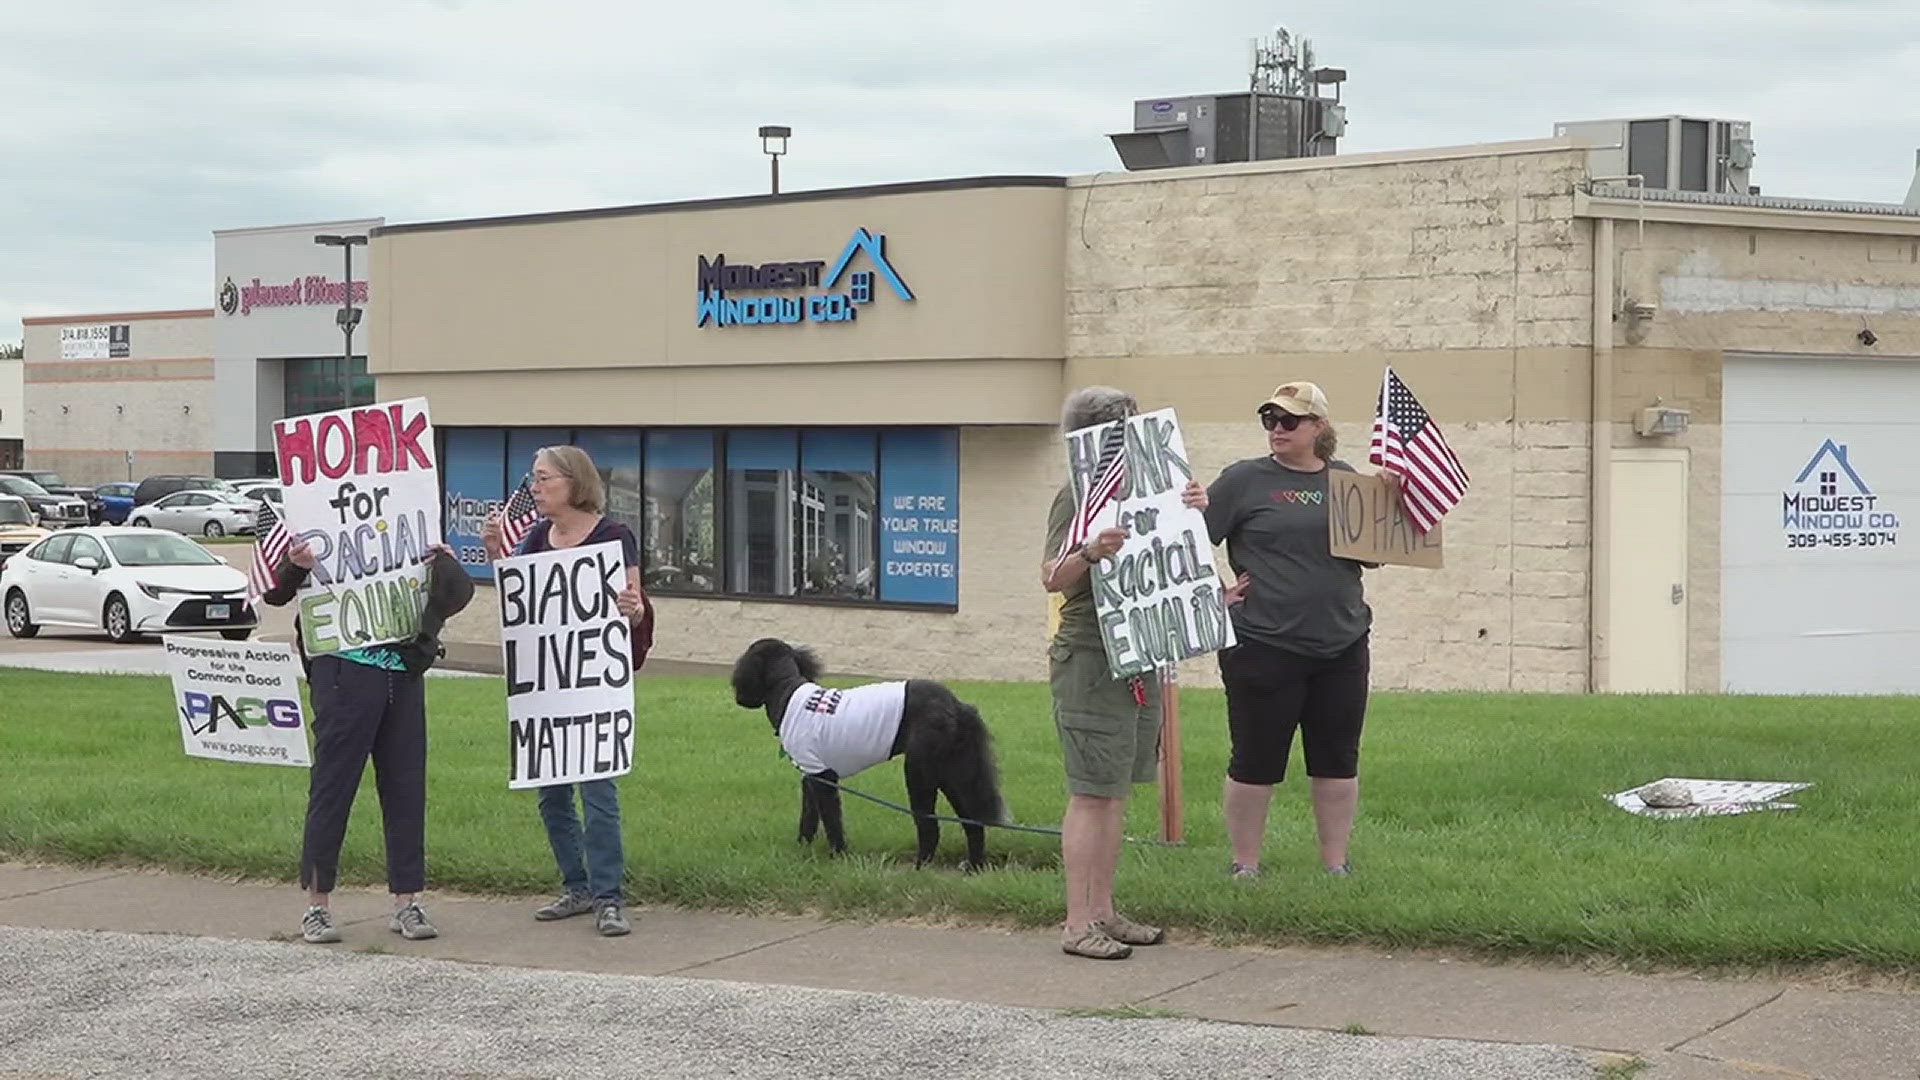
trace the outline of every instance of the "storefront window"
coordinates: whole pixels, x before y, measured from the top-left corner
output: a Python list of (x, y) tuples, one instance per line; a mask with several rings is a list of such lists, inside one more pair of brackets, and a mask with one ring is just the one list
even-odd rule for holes
[(335, 410), (355, 405), (371, 404), (374, 400), (375, 380), (367, 371), (367, 362), (364, 356), (353, 357), (349, 387), (342, 379), (342, 358), (335, 356), (292, 359), (283, 362), (284, 394), (284, 416), (291, 417)]
[(715, 469), (715, 433), (708, 430), (656, 430), (645, 433), (644, 529), (640, 534), (645, 546), (644, 577), (647, 588), (673, 592), (716, 592), (720, 590), (717, 532), (718, 485)]
[(491, 576), (478, 544), (480, 522), (524, 477), (538, 448), (571, 442), (592, 454), (608, 486), (608, 514), (634, 528), (642, 550), (645, 587), (665, 594), (705, 594), (950, 607), (958, 604), (959, 530), (959, 436), (954, 428), (533, 429), (442, 429), (448, 537), (477, 579)]
[(729, 591), (750, 595), (790, 596), (796, 592), (794, 529), (798, 448), (797, 432), (793, 429), (742, 429), (726, 433), (727, 565)]
[(574, 443), (590, 455), (598, 468), (606, 490), (606, 515), (629, 526), (637, 537), (643, 535), (643, 496), (641, 480), (641, 434), (635, 429), (583, 429), (576, 433)]
[(799, 538), (795, 567), (801, 595), (869, 600), (875, 598), (877, 581), (874, 553), (876, 503), (878, 495), (876, 436), (872, 431), (813, 429), (802, 432), (800, 473), (795, 506), (795, 531)]

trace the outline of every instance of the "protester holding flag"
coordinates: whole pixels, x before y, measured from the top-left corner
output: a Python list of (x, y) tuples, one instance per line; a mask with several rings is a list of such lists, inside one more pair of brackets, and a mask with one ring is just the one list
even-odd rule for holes
[(1348, 846), (1358, 802), (1358, 754), (1369, 689), (1371, 611), (1363, 596), (1361, 564), (1331, 555), (1327, 471), (1352, 467), (1334, 458), (1337, 442), (1325, 394), (1312, 382), (1282, 384), (1255, 410), (1266, 432), (1267, 454), (1230, 465), (1209, 488), (1210, 502), (1205, 514), (1213, 543), (1225, 542), (1239, 600), (1230, 609), (1238, 645), (1219, 653), (1232, 747), (1223, 793), (1224, 813), (1233, 854), (1229, 873), (1238, 879), (1257, 876), (1273, 786), (1284, 778), (1295, 728), (1300, 730), (1323, 867), (1331, 874), (1349, 874)]
[[(617, 597), (618, 608), (633, 627), (634, 666), (637, 670), (652, 642), (653, 608), (639, 585), (638, 543), (629, 526), (605, 517), (605, 483), (587, 452), (575, 446), (553, 446), (537, 451), (528, 480), (483, 525), (482, 538), (492, 559), (609, 542), (620, 543), (627, 570), (627, 587)], [(623, 909), (624, 852), (618, 791), (612, 778), (553, 785), (539, 788), (540, 811), (565, 889), (560, 897), (536, 910), (533, 917), (544, 922), (595, 911), (597, 931), (604, 936), (625, 935), (632, 929)], [(584, 829), (575, 807), (575, 787), (584, 810)]]
[[(1113, 897), (1114, 878), (1122, 846), (1125, 803), (1133, 785), (1154, 780), (1161, 719), (1159, 681), (1150, 674), (1130, 679), (1112, 677), (1097, 619), (1092, 579), (1098, 565), (1121, 550), (1129, 534), (1121, 527), (1094, 528), (1101, 521), (1118, 520), (1113, 511), (1128, 490), (1125, 424), (1117, 422), (1103, 433), (1098, 460), (1081, 486), (1070, 480), (1057, 494), (1050, 509), (1042, 573), (1043, 588), (1063, 596), (1058, 628), (1049, 649), (1054, 717), (1063, 755), (1070, 799), (1062, 827), (1062, 858), (1067, 896), (1062, 948), (1067, 954), (1097, 959), (1125, 959), (1133, 947), (1163, 942), (1163, 929), (1134, 922), (1116, 912)], [(1132, 395), (1112, 387), (1092, 386), (1075, 391), (1063, 404), (1062, 435), (1094, 425), (1122, 421), (1140, 411)], [(1187, 505), (1205, 509), (1207, 494), (1198, 482), (1190, 482), (1183, 496)]]

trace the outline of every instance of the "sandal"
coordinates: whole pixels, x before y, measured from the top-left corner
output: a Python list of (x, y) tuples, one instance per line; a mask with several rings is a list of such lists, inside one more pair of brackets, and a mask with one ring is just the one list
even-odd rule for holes
[(1135, 922), (1117, 913), (1112, 917), (1097, 924), (1111, 939), (1129, 945), (1148, 946), (1164, 943), (1167, 934), (1163, 928)]
[(1109, 936), (1100, 923), (1093, 923), (1077, 935), (1062, 934), (1062, 951), (1070, 955), (1101, 960), (1116, 960), (1128, 958), (1132, 951), (1132, 947)]

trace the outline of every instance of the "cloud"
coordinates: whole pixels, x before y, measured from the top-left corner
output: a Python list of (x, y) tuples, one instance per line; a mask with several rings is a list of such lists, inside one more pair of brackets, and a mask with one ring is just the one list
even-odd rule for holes
[[(0, 125), (9, 196), (0, 206), (9, 257), (0, 267), (0, 328), (26, 314), (191, 306), (205, 301), (213, 229), (378, 215), (399, 222), (743, 194), (763, 190), (767, 168), (753, 131), (764, 122), (796, 129), (782, 179), (791, 189), (995, 173), (1083, 173), (1118, 167), (1105, 133), (1128, 127), (1135, 97), (1243, 88), (1249, 37), (1272, 30), (1273, 5), (1246, 0), (1179, 6), (1159, 0), (720, 0), (700, 6), (587, 0), (357, 0), (299, 5), (211, 0), (166, 5), (119, 0), (7, 1), (8, 62), (0, 67), (0, 94), (13, 105)], [(1613, 0), (1530, 4), (1308, 0), (1285, 7), (1292, 29), (1311, 38), (1322, 62), (1348, 69), (1349, 152), (1544, 137), (1555, 121), (1680, 112), (1754, 121), (1758, 181), (1771, 193), (1892, 201), (1903, 197), (1920, 131), (1920, 15), (1911, 4), (1836, 0)]]

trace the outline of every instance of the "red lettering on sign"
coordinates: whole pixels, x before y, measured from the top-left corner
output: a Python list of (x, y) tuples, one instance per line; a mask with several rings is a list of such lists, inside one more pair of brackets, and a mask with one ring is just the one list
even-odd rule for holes
[(295, 482), (295, 465), (302, 466), (298, 479), (302, 483), (311, 483), (314, 479), (316, 463), (313, 432), (310, 420), (303, 418), (290, 425), (283, 422), (275, 424), (276, 453), (281, 485), (289, 485)]
[(371, 471), (384, 474), (394, 470), (394, 448), (393, 431), (387, 413), (377, 408), (357, 409), (353, 415), (354, 434), (356, 441), (355, 459), (358, 471), (363, 475), (369, 472), (368, 458), (371, 452), (378, 451), (378, 461)]
[(402, 404), (389, 405), (398, 471), (408, 471), (410, 458), (417, 462), (419, 468), (432, 469), (432, 459), (427, 450), (420, 445), (420, 438), (426, 431), (429, 422), (425, 413), (417, 414), (408, 421), (402, 422)]
[[(316, 441), (320, 472), (329, 479), (336, 480), (346, 475), (353, 465), (354, 455), (353, 434), (345, 419), (337, 414), (330, 414), (321, 418)], [(337, 443), (338, 449), (337, 455), (333, 452)], [(337, 439), (329, 438), (336, 435)]]

